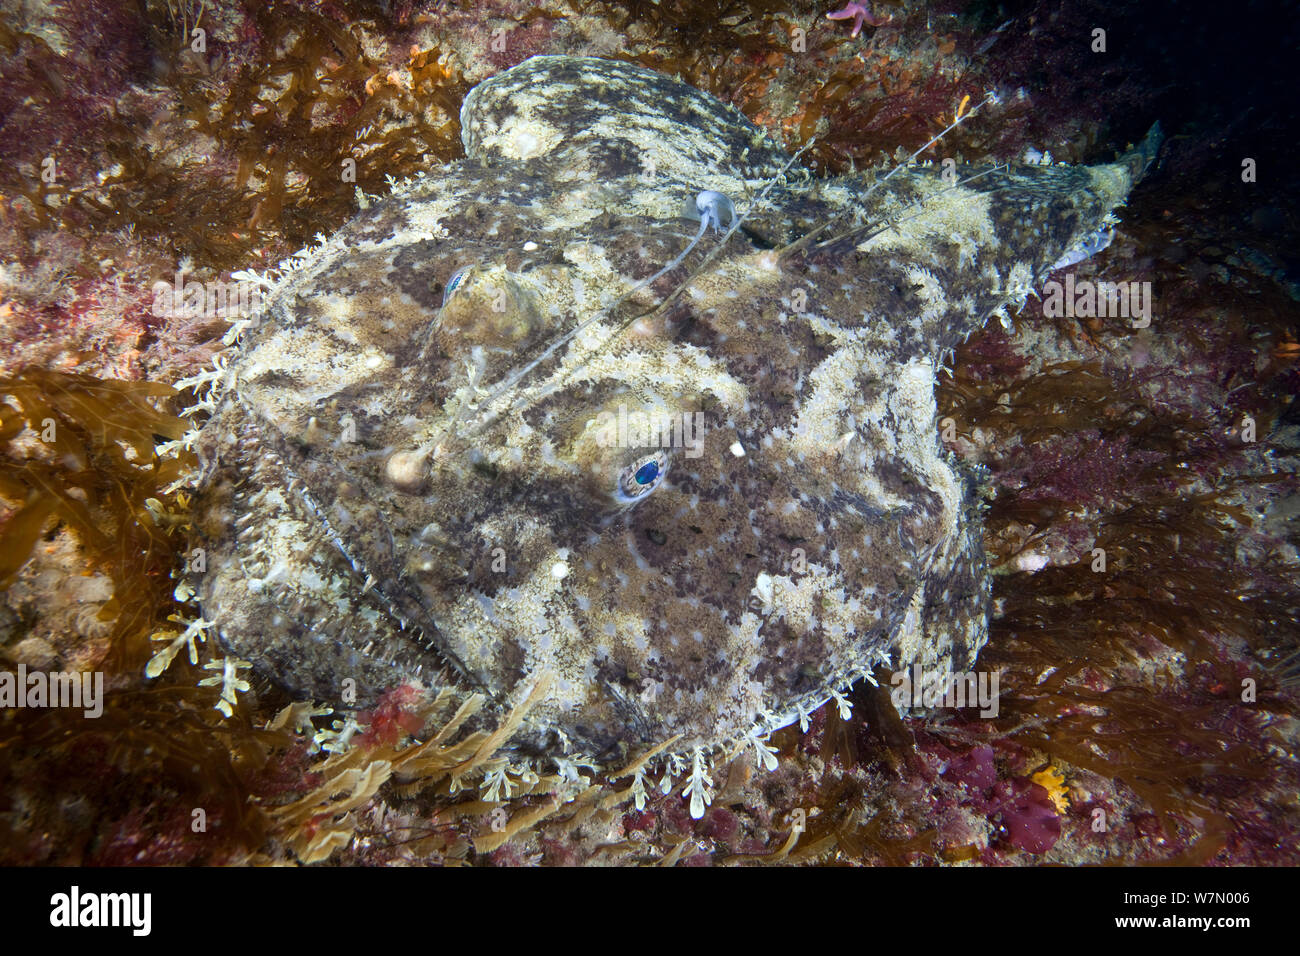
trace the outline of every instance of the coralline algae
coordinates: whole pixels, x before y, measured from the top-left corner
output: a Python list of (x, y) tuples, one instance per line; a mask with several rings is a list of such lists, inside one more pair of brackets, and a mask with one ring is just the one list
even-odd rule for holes
[(550, 694), (530, 710), (512, 745), (516, 754), (609, 764), (672, 740), (669, 753), (690, 759), (692, 813), (704, 812), (710, 755), (789, 724), (877, 669), (966, 670), (985, 641), (989, 592), (975, 482), (941, 447), (935, 417), (935, 369), (972, 331), (1021, 301), (1055, 263), (1104, 229), (1151, 157), (1155, 139), (1111, 166), (906, 167), (884, 174), (814, 178), (740, 115), (688, 85), (624, 62), (538, 56), (475, 87), (461, 109), (466, 157), (399, 188), (301, 259), (271, 290), (219, 381), (215, 412), (201, 432), (200, 530), (209, 560), (198, 594), (226, 647), (296, 694), (336, 702), (352, 686), (361, 705), (403, 681), (446, 682), (488, 694), (500, 714), (548, 674)]

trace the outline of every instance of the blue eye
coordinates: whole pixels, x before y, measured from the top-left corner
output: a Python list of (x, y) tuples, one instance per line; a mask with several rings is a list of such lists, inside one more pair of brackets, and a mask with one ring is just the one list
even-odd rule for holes
[(668, 456), (661, 450), (639, 459), (629, 466), (623, 469), (619, 476), (615, 492), (615, 498), (622, 503), (627, 504), (643, 498), (661, 484), (668, 467)]
[(454, 272), (449, 279), (445, 288), (442, 300), (442, 305), (445, 306), (456, 290), (464, 281), (471, 271), (472, 266), (464, 266)]

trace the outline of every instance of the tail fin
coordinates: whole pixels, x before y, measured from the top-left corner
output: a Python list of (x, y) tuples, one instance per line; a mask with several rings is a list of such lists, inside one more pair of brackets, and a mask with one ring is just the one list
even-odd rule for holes
[(1160, 148), (1164, 140), (1164, 134), (1160, 123), (1156, 121), (1138, 145), (1119, 157), (1118, 162), (1128, 167), (1132, 183), (1136, 184), (1149, 170), (1155, 162)]

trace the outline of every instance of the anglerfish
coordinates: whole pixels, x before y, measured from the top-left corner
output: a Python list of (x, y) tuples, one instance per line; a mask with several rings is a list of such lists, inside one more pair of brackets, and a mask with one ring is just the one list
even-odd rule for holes
[(1155, 137), (1111, 165), (1010, 167), (914, 164), (831, 177), (814, 175), (739, 113), (678, 80), (621, 61), (548, 55), (531, 59), (474, 87), (461, 110), (465, 159), (432, 169), (369, 206), (280, 277), (225, 366), (213, 415), (200, 432), (199, 526), (208, 555), (198, 594), (225, 647), (295, 694), (335, 702), (348, 681), (362, 706), (403, 681), (442, 682), (485, 694), (500, 715), (546, 674), (550, 693), (530, 710), (510, 747), (522, 757), (582, 758), (603, 766), (671, 740), (670, 754), (693, 758), (697, 785), (711, 756), (793, 722), (879, 669), (967, 670), (986, 639), (990, 584), (982, 547), (978, 479), (943, 448), (936, 419), (936, 371), (969, 334), (1022, 300), (1056, 262), (1104, 232), (1152, 156)]

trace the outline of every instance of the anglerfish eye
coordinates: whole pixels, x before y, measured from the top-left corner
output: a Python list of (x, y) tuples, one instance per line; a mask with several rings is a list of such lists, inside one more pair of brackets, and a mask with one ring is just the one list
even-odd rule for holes
[(711, 226), (716, 232), (720, 232), (729, 227), (736, 217), (735, 207), (731, 200), (724, 194), (711, 190), (705, 190), (698, 194), (696, 201), (696, 205), (701, 221)]
[(661, 450), (642, 457), (623, 469), (618, 478), (614, 497), (622, 503), (632, 503), (645, 497), (661, 483), (668, 470), (668, 456)]
[(455, 271), (449, 279), (443, 294), (442, 305), (445, 306), (455, 292), (468, 276), (472, 270), (472, 266), (463, 266)]

